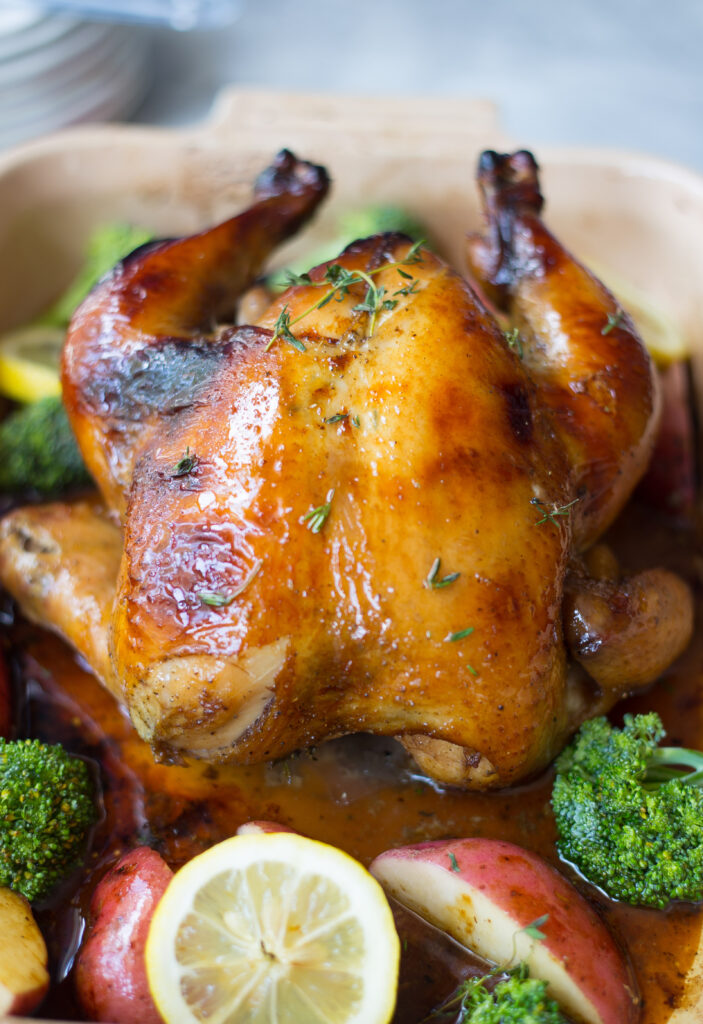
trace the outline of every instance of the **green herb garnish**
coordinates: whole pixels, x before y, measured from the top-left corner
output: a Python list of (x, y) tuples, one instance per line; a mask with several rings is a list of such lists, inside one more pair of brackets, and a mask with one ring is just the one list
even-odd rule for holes
[(601, 330), (601, 335), (605, 336), (611, 332), (612, 330), (620, 325), (625, 315), (623, 309), (618, 309), (615, 314), (608, 314), (606, 323)]
[(564, 517), (569, 515), (571, 509), (580, 499), (576, 498), (567, 504), (559, 507), (555, 507), (550, 511), (547, 510), (543, 502), (539, 499), (535, 497), (529, 500), (531, 504), (535, 505), (542, 514), (542, 518), (536, 521), (534, 525), (540, 525), (548, 521), (555, 525), (559, 525), (558, 521), (556, 517)]
[(441, 564), (441, 560), (438, 556), (434, 561), (428, 574), (424, 581), (424, 586), (430, 589), (436, 589), (445, 587), (456, 581), (460, 576), (461, 572), (455, 572), (447, 575), (440, 579), (439, 574)]
[(185, 476), (191, 473), (197, 464), (198, 459), (196, 455), (191, 455), (189, 447), (186, 447), (186, 451), (179, 461), (175, 464), (170, 473), (171, 478), (176, 478)]
[(319, 533), (322, 529), (331, 511), (331, 505), (335, 492), (332, 488), (327, 495), (325, 503), (311, 510), (302, 517), (303, 521), (308, 523), (308, 528), (315, 534)]
[[(314, 311), (322, 308), (332, 300), (341, 301), (348, 295), (350, 287), (360, 284), (366, 284), (366, 292), (362, 302), (353, 307), (353, 311), (369, 313), (368, 337), (373, 335), (377, 314), (383, 310), (392, 310), (397, 304), (397, 300), (387, 298), (385, 286), (377, 287), (373, 277), (383, 271), (396, 268), (403, 277), (413, 281), (412, 275), (402, 272), (402, 268), (422, 262), (421, 246), (423, 242), (419, 241), (413, 244), (403, 260), (384, 264), (368, 272), (359, 270), (350, 271), (337, 263), (329, 264), (321, 281), (313, 281), (309, 274), (286, 273), (288, 285), (320, 288), (327, 286), (327, 290), (321, 298), (292, 320), (286, 304), (275, 323), (272, 336), (266, 347), (267, 352), (280, 336), (302, 352), (306, 350), (302, 342), (292, 334), (291, 328)], [(408, 285), (393, 294), (411, 294)]]
[(461, 630), (457, 632), (452, 632), (445, 638), (446, 642), (456, 642), (461, 640), (471, 635), (474, 631), (474, 627), (468, 627), (468, 628)]
[(257, 560), (249, 573), (238, 587), (233, 591), (228, 594), (218, 591), (199, 591), (197, 595), (202, 603), (208, 606), (218, 608), (228, 606), (247, 589), (262, 568), (263, 560)]
[(546, 936), (540, 929), (549, 920), (549, 914), (545, 913), (531, 922), (519, 931), (538, 941), (544, 940)]
[(515, 351), (519, 358), (523, 359), (523, 348), (521, 339), (517, 328), (513, 328), (510, 330), (504, 331), (504, 336), (509, 348), (514, 351)]

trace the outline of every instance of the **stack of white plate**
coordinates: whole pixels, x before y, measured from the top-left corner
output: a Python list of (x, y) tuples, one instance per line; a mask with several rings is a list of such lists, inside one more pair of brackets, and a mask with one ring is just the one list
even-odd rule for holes
[(134, 26), (84, 21), (73, 17), (47, 13), (37, 6), (14, 4), (9, 8), (0, 5), (0, 147), (5, 147), (72, 124), (120, 119), (132, 113), (146, 92), (148, 44), (144, 30)]

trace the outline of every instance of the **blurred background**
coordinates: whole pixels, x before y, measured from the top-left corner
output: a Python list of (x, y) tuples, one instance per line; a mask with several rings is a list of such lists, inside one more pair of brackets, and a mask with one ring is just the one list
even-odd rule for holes
[(230, 83), (284, 90), (405, 96), (410, 105), (417, 95), (481, 96), (496, 100), (507, 132), (522, 144), (559, 143), (612, 146), (655, 153), (703, 171), (703, 4), (698, 0), (571, 0), (365, 0), (352, 4), (331, 0), (70, 0), (47, 5), (0, 1), (0, 146), (5, 147), (68, 123), (120, 119), (167, 125), (189, 124), (205, 118), (219, 89)]

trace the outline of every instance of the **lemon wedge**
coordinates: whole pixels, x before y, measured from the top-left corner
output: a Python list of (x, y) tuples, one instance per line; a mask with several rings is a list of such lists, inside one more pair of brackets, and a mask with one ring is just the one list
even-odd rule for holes
[(166, 1024), (191, 1024), (196, 1021), (215, 1021), (219, 1024), (388, 1024), (395, 1005), (399, 959), (399, 942), (390, 909), (380, 886), (358, 862), (336, 848), (288, 832), (237, 836), (220, 843), (186, 864), (172, 879), (153, 916), (146, 946), (147, 975), (153, 999)]
[(690, 348), (682, 332), (671, 316), (650, 301), (643, 291), (608, 268), (590, 259), (586, 264), (616, 297), (621, 305), (631, 316), (640, 335), (652, 357), (659, 366), (664, 367), (675, 361), (687, 358), (690, 353)]
[(32, 325), (0, 335), (0, 392), (17, 401), (25, 403), (60, 394), (59, 364), (66, 331), (57, 327), (42, 325)]

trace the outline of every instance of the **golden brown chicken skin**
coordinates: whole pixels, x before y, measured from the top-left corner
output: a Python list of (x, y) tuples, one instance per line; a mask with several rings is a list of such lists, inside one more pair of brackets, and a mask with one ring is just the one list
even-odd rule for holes
[[(135, 465), (113, 635), (114, 655), (137, 728), (148, 739), (212, 758), (267, 759), (342, 732), (430, 733), (479, 752), (505, 782), (549, 759), (563, 731), (564, 652), (560, 634), (561, 586), (570, 540), (569, 523), (536, 525), (535, 495), (551, 507), (566, 502), (567, 467), (523, 368), (465, 282), (425, 250), (420, 264), (401, 267), (411, 245), (398, 237), (380, 237), (353, 246), (336, 263), (347, 271), (383, 269), (374, 280), (391, 295), (405, 286), (397, 266), (412, 275), (414, 292), (378, 316), (369, 337), (370, 314), (353, 309), (364, 299), (365, 285), (353, 285), (346, 297), (305, 316), (293, 329), (305, 352), (280, 337), (269, 347), (275, 322), (284, 306), (293, 321), (321, 296), (316, 287), (296, 287), (283, 296), (258, 327), (223, 333), (220, 340), (221, 362), (204, 403), (179, 417), (176, 429), (156, 436)], [(434, 588), (424, 584), (437, 557), (445, 574), (461, 573), (449, 586)], [(309, 511), (329, 503), (329, 512), (317, 533)], [(198, 461), (186, 476), (174, 471), (187, 451)]]
[[(659, 408), (655, 374), (633, 328), (608, 292), (562, 249), (541, 224), (536, 165), (526, 154), (484, 155), (479, 169), (488, 220), (485, 237), (471, 242), (472, 264), (488, 297), (511, 313), (523, 339), (522, 358), (468, 284), (437, 257), (394, 234), (361, 241), (290, 288), (251, 327), (212, 327), (232, 307), (272, 244), (310, 214), (327, 185), (323, 173), (288, 156), (265, 178), (273, 192), (221, 228), (138, 252), (89, 298), (73, 320), (64, 360), (64, 389), (79, 441), (107, 502), (124, 520), (124, 544), (115, 600), (100, 588), (105, 608), (91, 616), (96, 625), (110, 621), (104, 645), (92, 638), (93, 666), (126, 703), (138, 732), (161, 750), (212, 760), (262, 761), (342, 733), (366, 731), (399, 736), (424, 770), (443, 782), (480, 788), (515, 783), (545, 766), (581, 721), (653, 679), (684, 647), (691, 630), (691, 594), (675, 576), (655, 572), (625, 581), (579, 554), (620, 510), (648, 458)], [(19, 533), (9, 516), (0, 536), (0, 574), (19, 597), (81, 647), (80, 630), (57, 615), (56, 603), (26, 592), (14, 566), (39, 519), (25, 514)], [(62, 584), (79, 595), (92, 584), (85, 562), (75, 558), (75, 573)], [(569, 670), (562, 622), (565, 609), (569, 647), (580, 666)], [(644, 631), (648, 637), (646, 666), (635, 655)], [(53, 511), (48, 527), (60, 529), (62, 512)]]
[(527, 151), (501, 155), (487, 150), (479, 162), (478, 178), (486, 217), (486, 233), (469, 238), (469, 267), (487, 297), (509, 316), (519, 335), (523, 361), (539, 392), (541, 407), (547, 409), (569, 459), (572, 491), (579, 500), (573, 511), (574, 541), (579, 550), (587, 547), (597, 539), (618, 514), (646, 467), (653, 447), (660, 409), (659, 388), (655, 370), (630, 318), (607, 288), (560, 244), (541, 221), (542, 201), (535, 158)]
[(110, 507), (123, 517), (135, 454), (153, 432), (207, 388), (211, 370), (207, 347), (213, 325), (233, 314), (237, 298), (258, 275), (274, 247), (296, 232), (312, 215), (328, 190), (329, 180), (325, 169), (298, 159), (284, 149), (255, 182), (253, 205), (242, 213), (213, 228), (184, 239), (146, 244), (117, 266), (94, 290), (75, 314), (63, 353), (62, 380), (64, 402), (86, 463)]

